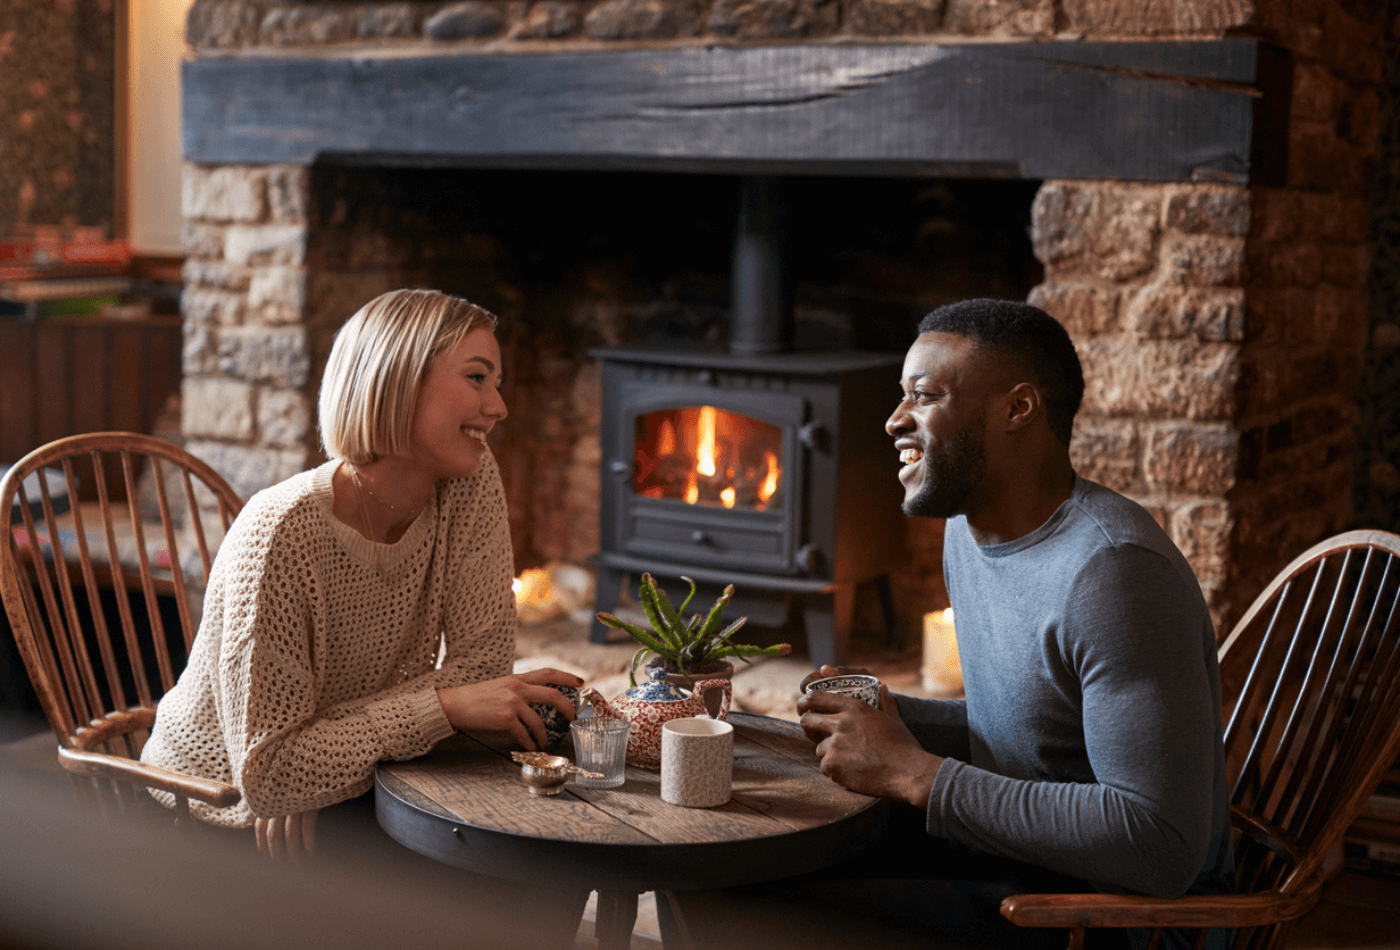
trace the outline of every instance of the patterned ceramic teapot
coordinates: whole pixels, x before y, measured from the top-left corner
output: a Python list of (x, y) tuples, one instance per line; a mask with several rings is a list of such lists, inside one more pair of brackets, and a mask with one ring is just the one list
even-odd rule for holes
[(733, 683), (726, 679), (703, 680), (697, 683), (691, 693), (666, 682), (667, 672), (658, 666), (647, 671), (651, 681), (632, 688), (609, 702), (593, 689), (585, 690), (585, 698), (591, 703), (595, 716), (624, 719), (631, 723), (627, 752), (627, 765), (655, 769), (660, 768), (662, 724), (673, 719), (708, 715), (704, 695), (711, 690), (721, 690), (721, 701), (715, 718), (722, 720), (728, 716)]

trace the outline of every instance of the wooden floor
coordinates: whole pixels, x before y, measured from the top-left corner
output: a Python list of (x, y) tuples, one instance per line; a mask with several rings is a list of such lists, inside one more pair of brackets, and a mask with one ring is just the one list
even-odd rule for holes
[(1333, 947), (1351, 950), (1397, 950), (1400, 946), (1400, 881), (1355, 874), (1343, 874), (1327, 891), (1319, 905), (1297, 922), (1287, 944), (1288, 950), (1328, 950)]
[[(1318, 906), (1296, 923), (1286, 945), (1291, 950), (1400, 950), (1400, 881), (1355, 874), (1344, 874), (1331, 886)], [(650, 893), (642, 896), (637, 924), (632, 943), (632, 950), (661, 950), (661, 942), (656, 920), (653, 897)], [(573, 950), (596, 950), (597, 942), (592, 936), (592, 919), (589, 915), (581, 928)]]

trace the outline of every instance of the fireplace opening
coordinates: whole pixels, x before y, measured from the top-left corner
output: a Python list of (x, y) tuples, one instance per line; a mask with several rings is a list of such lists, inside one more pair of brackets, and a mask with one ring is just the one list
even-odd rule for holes
[[(507, 493), (518, 572), (553, 562), (590, 565), (599, 554), (604, 494), (617, 484), (640, 504), (636, 543), (643, 563), (681, 545), (698, 553), (699, 563), (720, 574), (728, 568), (801, 571), (802, 559), (818, 556), (798, 505), (820, 468), (803, 461), (804, 439), (835, 438), (836, 432), (803, 431), (810, 418), (774, 410), (789, 382), (765, 382), (743, 398), (712, 399), (709, 383), (628, 413), (623, 481), (616, 483), (604, 445), (603, 368), (597, 348), (659, 348), (706, 360), (732, 350), (736, 241), (744, 211), (743, 179), (733, 175), (474, 169), (324, 162), (312, 166), (308, 246), (310, 320), (321, 363), (335, 329), (363, 301), (393, 286), (428, 286), (467, 297), (499, 314), (510, 418), (492, 437)], [(902, 356), (922, 312), (969, 295), (1023, 298), (1043, 277), (1027, 236), (1038, 181), (789, 177), (782, 181), (782, 292), (790, 302), (792, 324), (779, 347), (800, 359), (867, 353)], [(898, 362), (839, 368), (871, 408), (865, 412), (860, 490), (898, 510), (897, 461), (880, 426), (898, 394)], [(887, 580), (896, 616), (915, 619), (942, 603), (939, 524), (902, 523), (896, 562)], [(852, 634), (885, 644), (887, 593), (861, 582), (854, 591)], [(682, 385), (725, 375), (724, 369), (693, 366), (677, 370)], [(751, 623), (782, 622), (791, 609), (757, 607)], [(904, 643), (918, 642), (913, 627), (897, 632)], [(736, 530), (737, 561), (723, 551)], [(797, 374), (833, 372), (830, 364)]]
[(783, 433), (779, 427), (741, 414), (707, 405), (647, 413), (636, 418), (633, 491), (640, 496), (703, 506), (745, 509), (760, 512), (781, 506)]

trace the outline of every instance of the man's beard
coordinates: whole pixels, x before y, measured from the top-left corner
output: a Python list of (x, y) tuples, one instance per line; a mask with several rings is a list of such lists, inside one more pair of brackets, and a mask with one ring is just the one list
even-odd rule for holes
[(982, 436), (983, 419), (977, 419), (962, 428), (934, 454), (925, 455), (919, 464), (922, 470), (918, 492), (903, 502), (902, 509), (907, 516), (949, 518), (963, 512), (970, 495), (979, 487), (985, 476), (986, 466), (985, 442)]

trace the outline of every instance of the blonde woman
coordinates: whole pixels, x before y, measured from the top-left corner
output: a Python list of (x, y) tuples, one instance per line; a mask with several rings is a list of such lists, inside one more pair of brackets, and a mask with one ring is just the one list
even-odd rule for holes
[(318, 404), (321, 436), (329, 461), (251, 497), (220, 547), (192, 654), (179, 682), (163, 699), (142, 761), (236, 784), (244, 798), (231, 808), (193, 807), (196, 817), (215, 826), (255, 830), (259, 848), (275, 856), (314, 850), (317, 811), (357, 798), (364, 814), (376, 761), (416, 757), (456, 730), (508, 730), (526, 750), (544, 746), (544, 726), (530, 702), (553, 704), (572, 719), (573, 705), (548, 684), (582, 685), (578, 677), (551, 668), (513, 676), (515, 616), (512, 555), (502, 483), (486, 437), (508, 414), (500, 393), (502, 368), (494, 315), (464, 300), (428, 290), (399, 290), (381, 295), (361, 308), (339, 331), (328, 361)]

